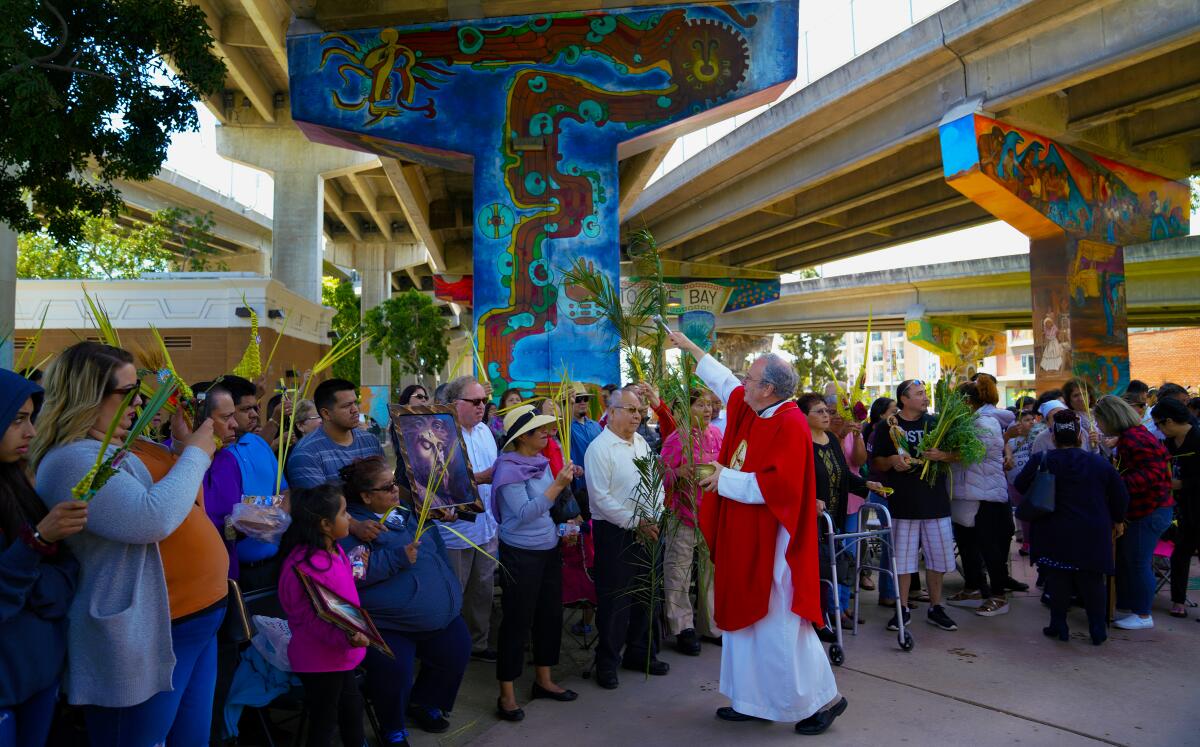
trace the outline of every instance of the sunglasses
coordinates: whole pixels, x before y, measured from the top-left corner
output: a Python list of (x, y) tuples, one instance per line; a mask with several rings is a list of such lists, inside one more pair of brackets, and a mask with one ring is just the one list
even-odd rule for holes
[(124, 387), (112, 389), (108, 390), (107, 394), (118, 394), (123, 397), (127, 396), (132, 392), (139, 391), (141, 387), (140, 381), (139, 383)]
[(475, 399), (459, 398), (459, 401), (470, 403), (474, 406), (479, 407), (484, 405), (489, 400), (486, 398), (479, 398)]
[(897, 398), (902, 397), (912, 386), (920, 386), (924, 384), (924, 382), (918, 379), (914, 379), (903, 383), (899, 388), (897, 392)]
[(578, 396), (574, 398), (574, 403), (577, 404), (587, 403), (591, 397), (588, 396)]

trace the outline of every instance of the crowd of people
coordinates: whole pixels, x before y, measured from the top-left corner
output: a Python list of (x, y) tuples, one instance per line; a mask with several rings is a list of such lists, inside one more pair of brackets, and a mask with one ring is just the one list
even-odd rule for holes
[[(559, 432), (558, 401), (458, 377), (434, 391), (412, 384), (398, 396), (401, 406), (441, 405), (454, 414), (479, 498), (478, 510), (439, 510), (425, 528), (420, 485), (411, 484), (395, 428), (389, 431), (395, 462), (364, 424), (354, 383), (329, 378), (302, 401), (231, 374), (191, 387), (204, 395), (198, 417), (190, 421), (182, 407), (120, 459), (111, 478), (85, 502), (74, 489), (99, 464), (110, 423), (119, 442), (139, 413), (144, 372), (125, 349), (80, 342), (55, 357), (40, 384), (0, 369), (0, 744), (43, 745), (61, 708), (80, 713), (92, 745), (201, 745), (222, 737), (223, 710), (240, 659), (224, 650), (220, 632), (238, 594), (273, 591), (288, 629), (285, 660), (302, 685), (310, 745), (364, 744), (364, 708), (371, 703), (387, 744), (406, 744), (410, 728), (445, 733), (471, 660), (496, 667), (496, 718), (519, 722), (529, 698), (568, 703), (581, 696), (555, 682), (566, 606), (583, 608), (574, 634), (595, 633), (595, 680), (602, 689), (618, 688), (622, 669), (664, 677), (671, 667), (657, 655), (667, 637), (682, 655), (697, 656), (705, 645), (721, 647), (722, 720), (794, 721), (800, 734), (821, 734), (846, 708), (820, 642), (833, 626), (853, 627), (849, 598), (854, 589), (878, 591), (879, 604), (893, 608), (892, 631), (922, 603), (928, 623), (947, 632), (958, 629), (948, 606), (990, 618), (1010, 611), (1009, 592), (1029, 589), (1011, 573), (1011, 547), (1035, 564), (1050, 618), (1044, 634), (1066, 642), (1070, 605), (1084, 607), (1093, 644), (1107, 639), (1107, 579), (1114, 577), (1119, 629), (1153, 628), (1154, 552), (1161, 539), (1172, 540), (1170, 615), (1187, 617), (1188, 566), (1200, 546), (1200, 402), (1182, 387), (1131, 382), (1122, 396), (1098, 396), (1079, 380), (1002, 409), (995, 378), (981, 372), (959, 386), (986, 454), (966, 465), (955, 452), (918, 447), (935, 422), (925, 381), (909, 380), (871, 404), (864, 422), (841, 416), (837, 394), (797, 392), (795, 368), (775, 355), (761, 356), (741, 379), (679, 334), (670, 341), (696, 359), (699, 381), (687, 394), (687, 410), (674, 412), (648, 383), (571, 390), (569, 439)], [(895, 563), (898, 578), (839, 575), (839, 605), (819, 589), (829, 550), (817, 514), (826, 511), (836, 532), (854, 531), (865, 500), (890, 508), (892, 541), (883, 544), (882, 567)], [(369, 615), (380, 640), (335, 625), (312, 602), (309, 580)], [(248, 498), (273, 497), (283, 533), (250, 531), (237, 519)], [(943, 581), (961, 562), (963, 589), (947, 596)], [(922, 461), (949, 464), (932, 482), (920, 476)], [(518, 692), (528, 651), (534, 668), (530, 690)], [(662, 481), (646, 483), (648, 463), (659, 464)]]

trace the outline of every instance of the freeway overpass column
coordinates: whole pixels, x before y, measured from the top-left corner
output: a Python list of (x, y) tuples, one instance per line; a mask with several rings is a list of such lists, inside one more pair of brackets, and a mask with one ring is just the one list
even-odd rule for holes
[(1088, 382), (1099, 392), (1121, 394), (1130, 380), (1123, 246), (1189, 234), (1189, 185), (1129, 166), (978, 114), (951, 115), (944, 119), (939, 132), (946, 182), (1030, 238), (1030, 264), (1037, 389), (1057, 387), (1074, 376)]
[(13, 365), (13, 348), (15, 340), (15, 303), (16, 281), (17, 235), (6, 223), (0, 222), (0, 341), (0, 367), (11, 369)]
[(228, 159), (270, 173), (274, 180), (271, 276), (310, 301), (320, 303), (323, 250), (323, 173), (375, 160), (375, 156), (311, 142), (295, 127), (252, 127), (218, 126), (217, 131), (217, 153)]
[[(355, 243), (355, 266), (361, 277), (360, 313), (365, 318), (366, 313), (386, 301), (391, 296), (391, 268), (388, 262), (388, 245), (381, 243)], [(385, 395), (390, 391), (391, 377), (391, 361), (387, 357), (380, 361), (367, 352), (367, 347), (364, 342), (361, 352), (360, 379), (362, 387), (374, 387)]]

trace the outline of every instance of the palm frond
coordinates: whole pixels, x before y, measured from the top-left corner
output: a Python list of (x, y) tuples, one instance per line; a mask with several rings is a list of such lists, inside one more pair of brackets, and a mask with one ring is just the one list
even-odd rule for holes
[(87, 291), (85, 286), (81, 285), (91, 318), (98, 330), (101, 338), (105, 343), (113, 347), (122, 347), (119, 335), (114, 327), (106, 310), (98, 297), (93, 298)]

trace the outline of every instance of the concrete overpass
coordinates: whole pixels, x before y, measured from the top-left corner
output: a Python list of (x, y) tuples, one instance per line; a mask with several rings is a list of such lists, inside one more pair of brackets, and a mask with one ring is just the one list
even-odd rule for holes
[(990, 221), (994, 218), (945, 183), (937, 133), (938, 123), (949, 109), (966, 102), (1000, 119), (1168, 177), (1183, 178), (1200, 165), (1200, 5), (1193, 0), (960, 0), (797, 92), (691, 158), (642, 192), (624, 223), (630, 229), (648, 227), (672, 258), (789, 271)]
[[(875, 330), (903, 330), (906, 313), (919, 304), (928, 315), (964, 317), (974, 324), (993, 329), (1028, 329), (1030, 325), (1030, 280), (1028, 255), (1013, 255), (985, 259), (937, 264), (826, 278), (812, 278), (782, 285), (780, 300), (766, 305), (718, 316), (718, 332), (760, 335), (774, 333), (864, 331), (869, 313)], [(1200, 235), (1126, 247), (1127, 307), (1130, 327), (1195, 326), (1200, 320)]]

